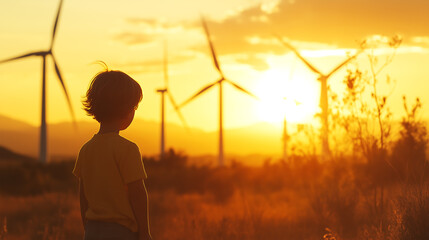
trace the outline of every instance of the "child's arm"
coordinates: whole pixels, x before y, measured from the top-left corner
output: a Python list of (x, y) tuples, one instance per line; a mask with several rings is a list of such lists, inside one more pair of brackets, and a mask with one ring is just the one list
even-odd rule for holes
[(84, 189), (83, 184), (80, 178), (79, 181), (79, 189), (80, 201), (81, 217), (84, 228), (85, 228), (86, 219), (85, 215), (88, 208), (88, 203), (84, 193)]
[(148, 200), (148, 196), (146, 188), (143, 179), (138, 180), (127, 184), (128, 188), (128, 192), (131, 205), (138, 225), (139, 235), (139, 240), (151, 240), (152, 238), (150, 232), (149, 223)]

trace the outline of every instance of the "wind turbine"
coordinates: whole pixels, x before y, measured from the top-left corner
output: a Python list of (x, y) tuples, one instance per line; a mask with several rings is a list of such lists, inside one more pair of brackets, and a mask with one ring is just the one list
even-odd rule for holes
[[(283, 134), (282, 138), (283, 142), (283, 161), (286, 162), (288, 161), (288, 152), (287, 152), (289, 137), (287, 129), (287, 114), (285, 109), (283, 112), (284, 116), (283, 117)], [(295, 69), (295, 65), (296, 61), (293, 61), (294, 64), (290, 72), (289, 73), (289, 80), (290, 82), (293, 78), (294, 73)], [(283, 97), (284, 102), (285, 100), (285, 106), (287, 103), (287, 97)], [(295, 104), (297, 105), (301, 104), (295, 100)]]
[(224, 81), (230, 84), (239, 90), (257, 99), (259, 99), (255, 95), (225, 77), (220, 67), (210, 36), (206, 23), (203, 17), (201, 17), (202, 24), (209, 44), (214, 65), (218, 72), (220, 76), (220, 78), (214, 82), (204, 87), (195, 94), (180, 105), (182, 107), (215, 85), (219, 85), (219, 139), (218, 162), (221, 167), (224, 165), (224, 160), (223, 137), (223, 101), (222, 84)]
[[(288, 134), (287, 125), (287, 114), (285, 110), (283, 118), (283, 134), (282, 138), (283, 142), (283, 160), (284, 162), (288, 162), (288, 151), (287, 151), (289, 139), (290, 139), (290, 135)], [(297, 106), (301, 105), (301, 103), (295, 100), (294, 101), (295, 105)], [(284, 96), (283, 100), (287, 101), (287, 98), (285, 97)]]
[(327, 90), (328, 92), (327, 82), (329, 78), (346, 64), (350, 61), (358, 56), (363, 50), (362, 48), (354, 55), (350, 57), (344, 61), (332, 70), (327, 74), (324, 74), (317, 69), (312, 65), (299, 53), (297, 49), (287, 42), (283, 40), (280, 36), (275, 35), (280, 42), (286, 47), (293, 51), (298, 58), (311, 70), (315, 73), (319, 75), (318, 79), (321, 83), (320, 106), (322, 110), (321, 116), (322, 124), (322, 152), (325, 156), (330, 154), (329, 143), (329, 139), (328, 110), (328, 96)]
[(58, 9), (58, 10), (54, 24), (50, 47), (48, 50), (42, 51), (33, 52), (0, 61), (0, 64), (3, 63), (19, 59), (33, 56), (37, 56), (42, 57), (42, 87), (41, 118), (40, 137), (40, 141), (39, 160), (44, 163), (48, 162), (47, 161), (47, 137), (46, 114), (46, 60), (47, 56), (51, 56), (54, 65), (55, 71), (57, 75), (65, 94), (70, 112), (72, 117), (73, 122), (75, 123), (75, 118), (73, 110), (69, 96), (64, 82), (59, 69), (58, 65), (56, 61), (52, 50), (53, 48), (56, 32), (58, 22), (63, 1), (61, 0)]
[(171, 93), (169, 92), (168, 87), (168, 62), (167, 57), (168, 59), (167, 50), (167, 44), (165, 41), (164, 46), (164, 59), (163, 63), (164, 69), (164, 79), (165, 87), (161, 89), (157, 89), (157, 93), (161, 93), (161, 131), (160, 160), (164, 159), (165, 153), (165, 95), (166, 93), (171, 103), (176, 111), (178, 115), (185, 127), (187, 129), (187, 125), (185, 120), (183, 116), (179, 110), (178, 106), (175, 101)]
[[(284, 111), (283, 122), (283, 134), (282, 138), (283, 142), (283, 161), (286, 163), (288, 160), (288, 154), (287, 150), (288, 146), (289, 137), (287, 129), (287, 116), (286, 111)], [(286, 101), (286, 97), (282, 98)]]

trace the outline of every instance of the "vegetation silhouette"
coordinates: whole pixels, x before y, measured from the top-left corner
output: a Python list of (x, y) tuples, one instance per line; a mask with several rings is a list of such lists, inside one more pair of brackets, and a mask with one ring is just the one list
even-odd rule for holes
[(401, 121), (400, 138), (394, 142), (392, 153), (391, 161), (393, 165), (399, 172), (401, 180), (407, 183), (423, 183), (426, 177), (425, 173), (428, 166), (427, 159), (427, 151), (428, 137), (425, 123), (419, 118), (418, 114), (421, 109), (422, 105), (418, 97), (410, 110), (406, 101), (406, 97), (404, 95), (403, 99), (405, 114)]
[[(151, 205), (152, 236), (157, 239), (244, 239), (315, 239), (324, 236), (339, 239), (388, 239), (389, 236), (401, 239), (425, 239), (427, 233), (428, 213), (428, 178), (423, 178), (420, 182), (402, 181), (394, 174), (389, 174), (389, 183), (384, 190), (385, 197), (383, 223), (382, 228), (371, 207), (373, 203), (372, 172), (367, 171), (367, 167), (375, 167), (362, 158), (335, 155), (332, 161), (320, 162), (317, 156), (305, 156), (291, 155), (293, 166), (282, 161), (274, 162), (267, 161), (263, 166), (247, 166), (235, 160), (231, 165), (222, 167), (192, 164), (184, 153), (170, 149), (163, 160), (153, 157), (144, 157), (145, 166), (149, 176), (147, 183)], [(22, 236), (41, 239), (44, 234), (62, 239), (78, 238), (80, 234), (79, 221), (78, 199), (75, 190), (77, 183), (70, 171), (73, 166), (73, 159), (44, 164), (36, 162), (0, 168), (1, 183), (0, 188), (0, 217), (6, 217), (8, 233), (4, 237)], [(396, 150), (388, 152), (388, 158), (394, 158), (399, 150), (403, 154), (414, 149), (413, 145), (405, 144)], [(403, 142), (406, 138), (400, 136), (395, 142)], [(379, 171), (390, 171), (384, 165)], [(33, 206), (38, 209), (36, 217), (34, 208), (24, 206)], [(424, 167), (424, 175), (428, 175), (428, 169)]]

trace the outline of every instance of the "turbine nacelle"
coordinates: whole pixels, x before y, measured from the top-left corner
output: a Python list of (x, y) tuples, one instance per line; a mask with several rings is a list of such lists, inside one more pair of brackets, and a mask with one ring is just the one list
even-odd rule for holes
[(327, 76), (325, 75), (321, 75), (316, 79), (321, 82), (326, 80), (327, 78)]
[(43, 56), (52, 55), (52, 51), (50, 50), (46, 51), (41, 51), (33, 53), (35, 57), (36, 56)]
[(156, 92), (158, 92), (163, 93), (168, 91), (167, 88), (162, 88), (164, 89), (157, 89)]

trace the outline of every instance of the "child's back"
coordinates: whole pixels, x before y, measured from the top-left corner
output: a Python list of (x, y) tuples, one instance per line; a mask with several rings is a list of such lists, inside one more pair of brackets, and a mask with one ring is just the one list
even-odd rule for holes
[(87, 93), (87, 98), (84, 103), (85, 110), (100, 123), (100, 131), (81, 148), (73, 173), (80, 179), (80, 191), (82, 219), (85, 229), (85, 239), (125, 239), (150, 239), (147, 206), (147, 195), (143, 180), (147, 177), (143, 165), (139, 149), (136, 144), (120, 136), (119, 131), (127, 128), (132, 122), (136, 108), (142, 97), (141, 89), (137, 82), (124, 73), (115, 71), (107, 71), (99, 74), (94, 78)]
[(129, 228), (136, 233), (139, 230), (133, 212), (129, 203), (128, 194), (124, 185), (137, 180), (146, 178), (146, 174), (143, 168), (141, 161), (140, 153), (137, 145), (115, 133), (106, 133), (104, 134), (97, 134), (88, 142), (83, 146), (79, 154), (79, 159), (75, 174), (80, 176), (83, 182), (85, 191), (85, 195), (88, 201), (89, 208), (86, 213), (86, 217), (90, 219), (111, 222), (116, 222)]

